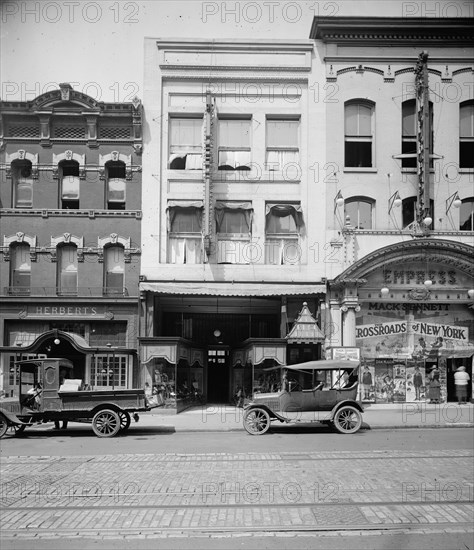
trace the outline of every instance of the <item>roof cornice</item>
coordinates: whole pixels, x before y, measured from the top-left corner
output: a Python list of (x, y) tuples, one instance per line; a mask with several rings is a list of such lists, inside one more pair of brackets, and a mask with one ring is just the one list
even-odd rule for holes
[(374, 45), (376, 43), (411, 45), (423, 43), (462, 47), (468, 45), (472, 45), (474, 22), (474, 18), (441, 18), (393, 17), (314, 17), (310, 33), (310, 38), (320, 40), (326, 43)]

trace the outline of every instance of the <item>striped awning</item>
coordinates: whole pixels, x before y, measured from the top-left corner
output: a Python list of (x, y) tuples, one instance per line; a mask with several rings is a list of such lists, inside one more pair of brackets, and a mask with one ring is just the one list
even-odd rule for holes
[(152, 292), (160, 294), (177, 295), (197, 295), (220, 296), (290, 296), (313, 295), (325, 293), (325, 285), (321, 284), (300, 284), (294, 283), (290, 284), (280, 283), (232, 283), (228, 282), (224, 283), (219, 283), (211, 282), (207, 283), (199, 282), (140, 282), (140, 290)]

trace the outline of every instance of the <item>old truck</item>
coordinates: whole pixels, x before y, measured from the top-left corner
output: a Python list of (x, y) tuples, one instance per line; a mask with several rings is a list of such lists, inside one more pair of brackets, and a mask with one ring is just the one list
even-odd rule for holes
[(0, 399), (0, 438), (9, 432), (13, 434), (22, 432), (26, 427), (45, 422), (60, 421), (90, 422), (95, 435), (99, 437), (113, 437), (129, 428), (132, 416), (136, 422), (139, 418), (138, 412), (149, 410), (155, 406), (148, 399), (143, 389), (111, 389), (91, 390), (79, 379), (72, 378), (73, 370), (73, 362), (63, 358), (50, 358), (46, 359), (33, 359), (17, 362), (19, 369), (19, 396)]

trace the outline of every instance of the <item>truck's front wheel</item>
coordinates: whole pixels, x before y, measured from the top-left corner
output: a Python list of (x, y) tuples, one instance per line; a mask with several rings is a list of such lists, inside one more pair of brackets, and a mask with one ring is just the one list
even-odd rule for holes
[(119, 432), (121, 425), (121, 421), (119, 416), (114, 410), (104, 409), (97, 412), (93, 418), (92, 423), (92, 428), (94, 432), (97, 437), (114, 437)]
[(6, 417), (2, 414), (0, 414), (0, 438), (1, 438), (7, 433), (8, 427), (8, 423)]

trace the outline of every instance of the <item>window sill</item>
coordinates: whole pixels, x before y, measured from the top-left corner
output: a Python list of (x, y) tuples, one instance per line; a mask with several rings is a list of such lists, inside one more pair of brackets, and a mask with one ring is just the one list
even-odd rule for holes
[(459, 168), (458, 171), (458, 173), (463, 174), (473, 174), (474, 172), (474, 168)]
[(344, 167), (343, 170), (344, 173), (356, 172), (361, 173), (367, 172), (368, 173), (375, 173), (379, 170), (378, 169), (374, 167)]

